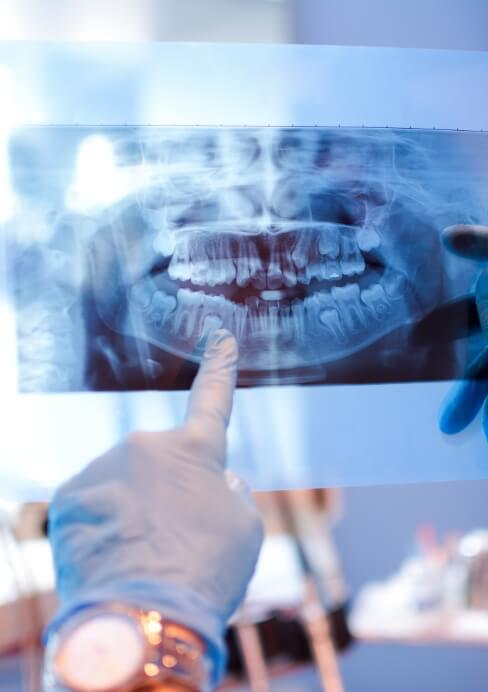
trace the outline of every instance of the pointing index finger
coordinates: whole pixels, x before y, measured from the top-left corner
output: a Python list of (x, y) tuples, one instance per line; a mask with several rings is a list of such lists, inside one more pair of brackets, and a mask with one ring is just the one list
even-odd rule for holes
[(223, 432), (227, 428), (231, 414), (233, 397), (237, 375), (238, 348), (236, 339), (229, 331), (221, 329), (217, 331), (209, 337), (201, 364), (191, 390), (186, 416), (187, 422), (220, 427)]

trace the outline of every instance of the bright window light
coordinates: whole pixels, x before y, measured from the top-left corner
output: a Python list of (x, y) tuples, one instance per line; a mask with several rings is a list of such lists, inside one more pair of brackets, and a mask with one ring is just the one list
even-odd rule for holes
[(12, 74), (9, 68), (0, 64), (0, 101), (1, 105), (0, 112), (0, 224), (5, 223), (13, 216), (15, 207), (15, 196), (12, 188), (10, 176), (10, 166), (8, 152), (8, 141), (16, 119), (16, 112), (14, 86)]
[(108, 139), (101, 135), (91, 135), (83, 140), (79, 148), (76, 165), (75, 180), (69, 188), (67, 193), (66, 206), (72, 210), (83, 211), (108, 206), (122, 198), (126, 193), (123, 177), (115, 163), (112, 145)]

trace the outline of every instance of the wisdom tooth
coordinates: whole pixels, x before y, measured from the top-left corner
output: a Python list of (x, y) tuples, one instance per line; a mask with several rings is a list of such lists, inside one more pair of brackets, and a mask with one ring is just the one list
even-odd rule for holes
[(361, 300), (373, 313), (378, 319), (386, 317), (391, 311), (391, 307), (390, 305), (384, 289), (380, 284), (375, 284), (361, 291)]
[(358, 233), (357, 238), (358, 244), (360, 249), (365, 252), (368, 252), (376, 248), (380, 245), (380, 237), (378, 233), (372, 228), (367, 228), (363, 227)]
[(172, 296), (168, 295), (162, 291), (156, 291), (153, 296), (147, 316), (148, 322), (157, 328), (160, 328), (165, 322), (176, 306), (176, 299)]
[(407, 285), (407, 280), (404, 275), (400, 272), (395, 271), (390, 268), (387, 268), (384, 273), (381, 280), (381, 283), (388, 297), (398, 300), (404, 298)]
[(341, 287), (334, 287), (330, 290), (332, 296), (339, 306), (342, 320), (346, 328), (350, 331), (356, 331), (360, 328), (366, 325), (366, 320), (360, 300), (360, 291), (357, 284), (351, 284)]
[(163, 230), (160, 230), (153, 242), (153, 247), (155, 251), (161, 254), (166, 257), (168, 257), (173, 254), (176, 245), (175, 238), (173, 233), (167, 229)]
[(145, 311), (150, 306), (154, 292), (154, 288), (149, 281), (142, 281), (131, 288), (129, 292), (129, 299), (130, 303), (140, 310)]

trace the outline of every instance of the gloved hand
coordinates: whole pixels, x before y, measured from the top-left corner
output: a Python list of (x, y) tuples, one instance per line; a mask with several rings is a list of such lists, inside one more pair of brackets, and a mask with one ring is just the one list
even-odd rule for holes
[[(469, 425), (482, 408), (482, 423), (485, 435), (488, 439), (488, 269), (483, 268), (478, 278), (475, 291), (477, 308), (480, 321), (487, 342), (487, 346), (469, 366), (463, 380), (452, 388), (442, 406), (439, 423), (441, 431), (447, 434), (458, 433)], [(450, 227), (444, 231), (443, 237), (446, 246), (453, 252), (463, 257), (485, 263), (488, 259), (488, 227), (472, 225), (461, 225)]]
[(233, 489), (225, 476), (226, 431), (231, 411), (237, 364), (237, 343), (230, 333), (220, 330), (210, 339), (199, 371), (191, 391), (185, 424), (169, 432), (137, 432), (91, 463), (80, 473), (60, 488), (52, 501), (49, 514), (49, 535), (53, 550), (61, 610), (48, 630), (48, 634), (74, 612), (86, 606), (115, 601), (149, 610), (158, 609), (168, 619), (191, 628), (205, 640), (214, 664), (214, 684), (219, 679), (225, 659), (223, 635), (227, 621), (242, 599), (254, 570), (263, 536), (262, 524), (250, 493), (235, 478)]

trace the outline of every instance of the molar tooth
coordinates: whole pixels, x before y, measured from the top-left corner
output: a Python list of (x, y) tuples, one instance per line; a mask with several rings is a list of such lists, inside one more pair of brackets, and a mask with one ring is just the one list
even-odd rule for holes
[(191, 280), (194, 285), (204, 285), (208, 281), (210, 270), (210, 264), (208, 256), (205, 250), (204, 243), (201, 239), (196, 239), (191, 248), (190, 259), (191, 259), (190, 268)]
[(199, 309), (203, 302), (204, 294), (201, 292), (196, 292), (186, 289), (179, 289), (177, 293), (177, 299), (178, 305), (173, 324), (175, 331), (181, 331), (186, 338), (190, 338), (195, 332), (196, 323), (199, 316)]
[(219, 329), (222, 325), (222, 321), (218, 315), (214, 314), (207, 314), (203, 319), (201, 328), (200, 332), (200, 336), (199, 343), (205, 344), (209, 336), (214, 332)]
[(339, 306), (343, 323), (349, 331), (356, 331), (362, 327), (366, 326), (366, 320), (360, 300), (360, 291), (357, 284), (351, 284), (341, 287), (332, 287), (331, 292), (332, 296)]
[(158, 329), (164, 324), (171, 313), (172, 313), (176, 306), (176, 299), (172, 296), (167, 294), (162, 291), (156, 291), (152, 298), (151, 304), (146, 317), (149, 323)]
[(335, 339), (339, 342), (345, 341), (345, 336), (344, 329), (337, 310), (332, 308), (327, 308), (320, 311), (319, 315), (319, 319), (322, 325), (327, 329), (334, 339)]
[(306, 272), (309, 279), (310, 280), (314, 278), (320, 279), (325, 278), (325, 269), (320, 261), (310, 261), (306, 268)]
[(209, 312), (216, 313), (221, 318), (223, 327), (230, 330), (232, 329), (234, 314), (234, 304), (223, 296), (207, 296), (207, 300), (205, 301), (204, 308), (208, 308)]
[(325, 227), (320, 233), (318, 243), (319, 254), (326, 255), (332, 259), (336, 259), (339, 257), (340, 249), (339, 237), (338, 232), (329, 227)]
[(380, 237), (376, 230), (372, 228), (362, 227), (358, 233), (357, 238), (358, 244), (360, 249), (365, 252), (368, 252), (376, 248), (380, 245)]
[(171, 260), (168, 269), (168, 273), (171, 279), (175, 280), (188, 281), (190, 278), (190, 259), (188, 238), (184, 237), (179, 239), (177, 243)]
[(297, 282), (300, 283), (308, 285), (309, 284), (311, 279), (306, 267), (305, 268), (299, 269), (296, 276), (297, 278)]
[(388, 316), (391, 312), (391, 307), (384, 289), (379, 283), (377, 283), (361, 291), (361, 300), (371, 311), (378, 319), (381, 319)]
[(342, 278), (342, 273), (340, 265), (338, 261), (331, 259), (329, 259), (324, 262), (324, 278), (329, 281), (336, 280)]
[(365, 262), (357, 246), (355, 239), (350, 236), (346, 235), (342, 237), (342, 252), (340, 265), (344, 275), (349, 276), (362, 273), (365, 268)]

